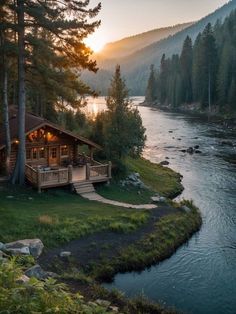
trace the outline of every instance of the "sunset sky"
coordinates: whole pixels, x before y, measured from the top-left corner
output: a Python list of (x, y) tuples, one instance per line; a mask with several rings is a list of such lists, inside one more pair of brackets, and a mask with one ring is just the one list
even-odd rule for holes
[[(104, 44), (125, 37), (153, 29), (185, 22), (194, 21), (210, 13), (219, 7), (228, 2), (227, 0), (144, 0), (101, 0), (102, 8), (99, 18), (102, 22), (101, 26), (91, 38), (86, 42), (91, 46), (97, 50), (101, 49)], [(90, 2), (92, 6), (97, 4), (100, 0), (91, 0)]]

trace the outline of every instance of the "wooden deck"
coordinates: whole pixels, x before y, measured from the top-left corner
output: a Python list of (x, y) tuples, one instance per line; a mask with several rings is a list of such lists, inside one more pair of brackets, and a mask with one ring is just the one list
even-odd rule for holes
[(105, 164), (104, 165), (95, 161), (93, 165), (89, 164), (83, 165), (85, 166), (75, 167), (70, 166), (67, 168), (65, 167), (61, 168), (39, 167), (35, 168), (29, 165), (26, 165), (26, 176), (27, 180), (41, 192), (41, 189), (70, 185), (77, 182), (87, 182), (96, 183), (109, 181), (111, 178), (111, 163)]

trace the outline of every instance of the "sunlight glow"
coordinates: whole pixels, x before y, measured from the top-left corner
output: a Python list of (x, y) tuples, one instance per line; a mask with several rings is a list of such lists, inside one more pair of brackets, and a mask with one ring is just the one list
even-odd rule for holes
[(105, 45), (107, 41), (106, 42), (106, 37), (101, 32), (97, 32), (85, 39), (84, 43), (88, 46), (96, 53), (101, 51)]

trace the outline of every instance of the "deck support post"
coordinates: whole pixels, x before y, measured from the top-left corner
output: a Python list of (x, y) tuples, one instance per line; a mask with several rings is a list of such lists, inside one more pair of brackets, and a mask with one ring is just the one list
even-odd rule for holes
[(90, 163), (86, 163), (86, 180), (89, 180), (90, 178)]
[(73, 173), (72, 175), (73, 170), (73, 166), (71, 165), (69, 165), (68, 168), (68, 180), (70, 184), (73, 182)]
[(109, 161), (108, 166), (108, 178), (111, 179), (112, 177), (112, 163), (113, 162)]
[(37, 183), (38, 193), (41, 193), (41, 179), (40, 166), (38, 166), (37, 169)]

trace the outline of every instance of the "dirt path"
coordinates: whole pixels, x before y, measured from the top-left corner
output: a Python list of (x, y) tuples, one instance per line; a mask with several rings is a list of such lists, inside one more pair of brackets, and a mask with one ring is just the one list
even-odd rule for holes
[[(167, 205), (163, 205), (159, 207), (150, 210), (150, 217), (147, 223), (140, 228), (135, 231), (131, 233), (119, 233), (107, 231), (97, 233), (74, 240), (65, 245), (61, 247), (50, 250), (46, 252), (39, 258), (39, 262), (42, 267), (47, 270), (55, 270), (53, 266), (61, 252), (66, 251), (71, 252), (71, 256), (73, 259), (73, 263), (75, 263), (77, 267), (81, 267), (85, 268), (92, 262), (98, 262), (105, 258), (111, 258), (116, 255), (120, 249), (133, 243), (139, 240), (154, 229), (154, 224), (162, 217), (178, 211), (174, 208)], [(66, 260), (64, 260), (65, 266), (66, 268)]]

